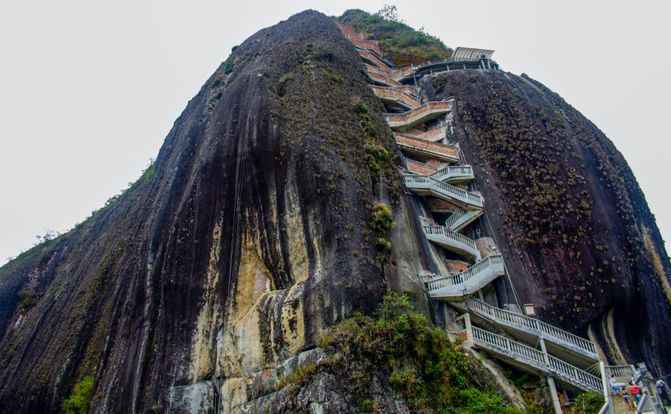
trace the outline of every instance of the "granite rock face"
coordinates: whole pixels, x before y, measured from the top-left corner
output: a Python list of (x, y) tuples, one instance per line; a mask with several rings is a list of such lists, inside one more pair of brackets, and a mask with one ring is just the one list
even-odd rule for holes
[[(155, 163), (136, 184), (69, 233), (19, 258), (1, 269), (0, 406), (14, 412), (55, 412), (76, 383), (89, 376), (95, 377), (93, 407), (96, 412), (144, 412), (158, 408), (185, 412), (207, 404), (204, 411), (245, 402), (244, 383), (250, 376), (313, 346), (314, 338), (322, 329), (358, 312), (369, 313), (379, 302), (387, 286), (370, 226), (372, 205), (377, 202), (399, 206), (399, 180), (392, 158), (372, 169), (364, 145), (374, 136), (376, 145), (394, 154), (393, 137), (383, 121), (380, 104), (369, 89), (356, 52), (329, 17), (309, 11), (259, 32), (239, 46), (189, 103), (167, 137)], [(19, 303), (19, 292), (28, 292), (36, 303)]]

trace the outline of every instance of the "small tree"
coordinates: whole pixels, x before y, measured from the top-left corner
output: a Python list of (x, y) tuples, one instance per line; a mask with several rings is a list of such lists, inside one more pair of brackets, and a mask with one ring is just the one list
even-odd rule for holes
[(377, 12), (376, 14), (380, 16), (386, 20), (388, 20), (396, 22), (400, 22), (399, 16), (398, 14), (397, 7), (394, 5), (385, 4), (382, 9)]
[(86, 414), (88, 410), (90, 401), (92, 394), (94, 382), (94, 376), (87, 376), (80, 382), (76, 384), (72, 393), (69, 398), (63, 401), (62, 405), (63, 411), (67, 414)]

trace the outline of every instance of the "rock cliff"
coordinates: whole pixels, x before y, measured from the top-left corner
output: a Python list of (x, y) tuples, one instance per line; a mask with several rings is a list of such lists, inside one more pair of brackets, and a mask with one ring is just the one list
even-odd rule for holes
[[(314, 12), (306, 12), (256, 34), (238, 47), (189, 103), (167, 137), (154, 165), (128, 190), (67, 234), (22, 256), (2, 269), (0, 405), (14, 412), (56, 411), (75, 383), (89, 375), (95, 376), (94, 409), (105, 412), (144, 412), (156, 405), (165, 407), (169, 399), (235, 398), (252, 374), (311, 346), (319, 330), (357, 312), (370, 312), (379, 302), (386, 288), (371, 228), (371, 210), (375, 202), (397, 203), (400, 183), (389, 156), (372, 169), (367, 158), (366, 144), (392, 155), (395, 145), (382, 117), (380, 105), (370, 92), (357, 55), (330, 18)], [(19, 291), (36, 298), (30, 307), (19, 304)], [(360, 112), (368, 107), (364, 122)]]
[[(383, 116), (383, 108), (370, 89), (359, 55), (330, 18), (309, 10), (255, 34), (238, 47), (203, 86), (176, 121), (156, 159), (137, 182), (68, 233), (32, 249), (0, 269), (0, 407), (12, 413), (55, 412), (81, 381), (92, 379), (91, 407), (94, 412), (232, 412), (251, 401), (251, 407), (285, 412), (309, 407), (309, 398), (343, 389), (332, 371), (308, 382), (301, 402), (260, 398), (274, 393), (278, 374), (286, 375), (298, 364), (327, 358), (316, 342), (328, 327), (360, 313), (371, 314), (389, 288), (412, 296), (417, 308), (438, 322), (443, 317), (432, 308), (417, 273), (431, 265), (425, 239), (419, 237), (413, 202), (405, 192), (397, 169), (404, 164)], [(577, 333), (591, 332), (614, 361), (643, 359), (659, 373), (671, 369), (669, 262), (653, 217), (627, 163), (602, 133), (558, 96), (531, 79), (501, 72), (469, 70), (422, 78), (420, 86), (426, 99), (457, 98), (450, 132), (474, 167), (478, 187), (485, 196), (488, 212), (479, 231), (495, 238), (506, 260), (516, 293), (523, 303), (535, 303), (542, 318)], [(401, 412), (408, 409), (382, 379), (375, 391)], [(388, 208), (397, 225), (381, 231), (377, 216)], [(332, 394), (340, 409), (350, 409), (352, 402), (343, 394)]]

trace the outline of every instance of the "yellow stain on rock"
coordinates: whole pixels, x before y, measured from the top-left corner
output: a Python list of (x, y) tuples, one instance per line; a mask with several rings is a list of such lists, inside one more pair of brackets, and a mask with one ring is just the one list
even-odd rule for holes
[(294, 282), (300, 282), (308, 279), (309, 265), (309, 261), (306, 247), (306, 243), (299, 199), (295, 185), (290, 185), (285, 192), (285, 204), (286, 206), (285, 225), (288, 243), (290, 269)]
[(240, 258), (240, 266), (238, 272), (237, 284), (235, 294), (235, 306), (233, 320), (240, 320), (248, 313), (263, 294), (273, 289), (271, 275), (269, 270), (263, 261), (261, 248), (258, 244), (259, 238), (246, 234), (242, 238)]
[(210, 375), (214, 370), (216, 338), (216, 334), (221, 318), (221, 307), (216, 293), (220, 279), (220, 274), (217, 268), (217, 263), (219, 262), (221, 241), (221, 220), (214, 226), (212, 237), (212, 243), (204, 292), (203, 303), (197, 320), (196, 331), (194, 335), (194, 340), (192, 348), (191, 371), (193, 381), (196, 382)]
[(647, 227), (644, 232), (644, 239), (646, 248), (652, 259), (653, 265), (658, 276), (661, 282), (662, 287), (666, 297), (669, 304), (671, 304), (671, 284), (669, 283), (669, 279), (665, 273), (663, 264), (658, 254), (650, 236)]
[(229, 307), (227, 322), (223, 338), (222, 351), (222, 363), (226, 377), (237, 376), (244, 376), (259, 369), (264, 364), (264, 355), (259, 324), (260, 318), (258, 304), (263, 295), (272, 290), (271, 274), (262, 258), (261, 248), (258, 244), (259, 238), (249, 234), (243, 234), (241, 242), (240, 263), (237, 276), (237, 281), (233, 300)]

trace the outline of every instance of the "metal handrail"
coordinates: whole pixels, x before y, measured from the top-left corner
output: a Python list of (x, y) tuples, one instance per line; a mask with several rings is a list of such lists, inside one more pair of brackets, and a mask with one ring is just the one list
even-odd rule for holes
[(531, 347), (476, 327), (472, 327), (473, 338), (476, 343), (482, 344), (493, 347), (497, 350), (518, 361), (535, 367), (558, 377), (581, 388), (598, 392), (602, 391), (602, 383), (601, 379), (557, 358), (553, 356)]
[(617, 378), (633, 378), (636, 374), (635, 368), (631, 365), (607, 365), (606, 368), (609, 377), (613, 376)]
[(485, 315), (501, 323), (526, 328), (538, 332), (538, 336), (542, 336), (552, 340), (559, 341), (575, 346), (588, 353), (593, 357), (598, 358), (595, 344), (588, 340), (539, 320), (492, 306), (475, 298), (471, 298), (467, 303), (468, 307), (481, 315)]

